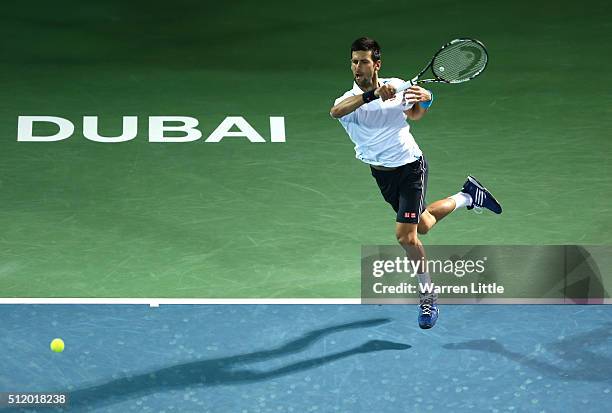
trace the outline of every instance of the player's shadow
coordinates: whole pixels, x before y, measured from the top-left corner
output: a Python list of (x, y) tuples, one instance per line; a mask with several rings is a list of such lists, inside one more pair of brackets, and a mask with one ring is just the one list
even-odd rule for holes
[(604, 382), (612, 382), (612, 359), (596, 353), (590, 350), (599, 346), (606, 346), (612, 337), (612, 323), (609, 322), (598, 328), (587, 332), (564, 338), (558, 341), (545, 345), (551, 355), (563, 360), (564, 364), (560, 366), (529, 355), (523, 354), (509, 350), (496, 340), (485, 339), (479, 340), (472, 340), (460, 343), (451, 343), (443, 345), (444, 348), (454, 350), (474, 350), (498, 354), (508, 359), (540, 372), (544, 375), (562, 380), (570, 380)]
[(387, 350), (403, 350), (411, 348), (411, 345), (379, 340), (372, 340), (348, 350), (292, 363), (275, 369), (264, 371), (243, 368), (245, 364), (263, 361), (285, 356), (305, 350), (315, 342), (325, 336), (340, 331), (370, 327), (388, 323), (391, 319), (379, 318), (337, 325), (312, 331), (277, 348), (221, 358), (201, 360), (177, 365), (137, 375), (125, 377), (94, 386), (70, 391), (70, 407), (95, 407), (117, 403), (130, 398), (169, 389), (196, 385), (209, 386), (251, 383), (270, 379), (314, 368), (330, 362), (363, 353), (369, 353)]

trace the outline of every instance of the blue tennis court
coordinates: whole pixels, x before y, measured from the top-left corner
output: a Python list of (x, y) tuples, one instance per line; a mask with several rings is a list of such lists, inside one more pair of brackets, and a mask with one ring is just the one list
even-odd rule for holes
[[(1, 326), (0, 386), (4, 391), (37, 392), (69, 392), (71, 400), (65, 411), (138, 412), (445, 412), (601, 412), (612, 404), (612, 306), (444, 305), (437, 328), (426, 331), (417, 329), (414, 306), (324, 305), (168, 305), (157, 308), (135, 305), (0, 305)], [(62, 337), (67, 345), (64, 353), (52, 353), (48, 343), (55, 337)]]

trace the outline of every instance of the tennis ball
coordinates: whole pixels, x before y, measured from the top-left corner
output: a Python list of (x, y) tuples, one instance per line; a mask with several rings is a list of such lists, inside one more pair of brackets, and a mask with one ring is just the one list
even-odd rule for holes
[(54, 352), (59, 353), (63, 352), (65, 345), (63, 340), (59, 338), (56, 338), (51, 341), (50, 345), (50, 349)]

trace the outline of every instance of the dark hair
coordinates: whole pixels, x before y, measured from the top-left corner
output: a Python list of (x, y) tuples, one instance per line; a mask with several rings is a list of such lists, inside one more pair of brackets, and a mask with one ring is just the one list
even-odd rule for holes
[(361, 37), (353, 42), (351, 46), (351, 54), (355, 51), (371, 51), (372, 61), (379, 61), (381, 57), (380, 47), (376, 40), (366, 37)]

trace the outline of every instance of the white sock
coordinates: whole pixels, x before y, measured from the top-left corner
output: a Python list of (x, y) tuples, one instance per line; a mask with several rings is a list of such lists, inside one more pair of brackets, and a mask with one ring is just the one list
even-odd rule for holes
[(469, 194), (462, 192), (458, 192), (458, 193), (449, 197), (450, 198), (454, 200), (456, 204), (455, 209), (456, 211), (456, 209), (472, 205), (473, 201), (471, 196)]
[(424, 294), (420, 292), (423, 291), (427, 291), (422, 288), (427, 285), (432, 284), (431, 278), (429, 273), (427, 272), (423, 272), (425, 273), (418, 273), (417, 276), (419, 284), (419, 294)]
[(428, 291), (423, 289), (425, 285), (431, 285), (432, 283), (431, 278), (428, 272), (423, 273), (417, 274), (419, 285), (419, 297), (421, 304), (426, 298), (431, 298), (432, 304), (436, 305), (437, 301), (438, 295), (432, 292), (430, 293), (420, 291)]

